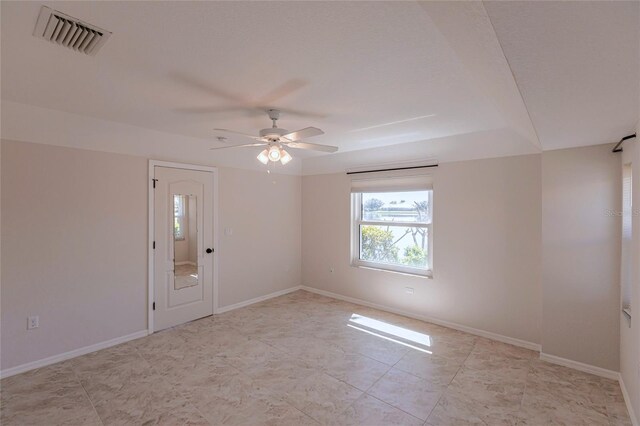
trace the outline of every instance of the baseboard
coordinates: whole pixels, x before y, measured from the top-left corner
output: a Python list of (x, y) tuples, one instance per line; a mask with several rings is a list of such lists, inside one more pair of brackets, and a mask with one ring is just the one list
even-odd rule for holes
[(370, 302), (360, 299), (350, 297), (335, 293), (301, 285), (301, 289), (314, 293), (328, 297), (377, 309), (400, 315), (435, 324), (494, 340), (535, 351), (541, 352), (541, 345), (531, 342), (502, 335), (466, 326), (451, 322), (409, 312)]
[(619, 374), (618, 379), (624, 399), (627, 410), (633, 426), (640, 426), (638, 419), (635, 414), (630, 397), (627, 390), (623, 379), (621, 374)]
[(284, 295), (302, 289), (302, 286), (297, 286), (282, 290), (258, 297), (234, 304), (222, 307), (216, 309), (215, 314), (219, 314), (244, 307), (261, 302), (266, 300)]
[(0, 378), (4, 378), (53, 364), (83, 355), (107, 348), (136, 339), (147, 336), (149, 331), (145, 330), (142, 330), (137, 332), (98, 343), (80, 348), (53, 356), (27, 363), (0, 371)]
[(181, 261), (179, 262), (174, 262), (175, 266), (187, 265), (196, 266), (198, 265), (194, 262), (190, 261)]
[[(148, 336), (148, 330), (142, 330), (137, 332), (98, 343), (80, 348), (60, 354), (6, 369), (0, 371), (0, 378), (4, 378), (53, 364), (73, 358), (113, 346), (143, 337)], [(226, 312), (290, 293), (301, 289), (301, 286), (297, 286), (282, 290), (232, 305), (227, 306), (217, 309), (215, 313), (217, 314)]]
[(551, 363), (563, 366), (598, 376), (614, 380), (619, 380), (619, 372), (614, 371), (568, 359), (540, 352), (540, 359)]

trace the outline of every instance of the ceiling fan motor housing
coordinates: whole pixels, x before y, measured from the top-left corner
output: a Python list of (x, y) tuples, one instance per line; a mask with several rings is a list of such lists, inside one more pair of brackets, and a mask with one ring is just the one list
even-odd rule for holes
[(260, 137), (265, 138), (269, 140), (276, 141), (282, 136), (289, 133), (289, 131), (285, 129), (279, 128), (275, 127), (277, 128), (268, 128), (260, 130), (259, 135), (260, 133)]

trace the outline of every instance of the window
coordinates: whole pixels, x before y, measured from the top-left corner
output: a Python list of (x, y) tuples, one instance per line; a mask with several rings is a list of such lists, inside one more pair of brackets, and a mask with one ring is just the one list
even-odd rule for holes
[[(432, 191), (427, 183), (422, 179), (410, 185), (405, 185), (408, 179), (404, 178), (392, 185), (387, 181), (371, 181), (364, 184), (352, 181), (352, 265), (361, 266), (425, 276), (431, 276), (432, 264)], [(406, 186), (407, 190), (398, 190)]]
[(174, 195), (174, 240), (185, 240), (185, 208), (186, 196), (182, 195)]

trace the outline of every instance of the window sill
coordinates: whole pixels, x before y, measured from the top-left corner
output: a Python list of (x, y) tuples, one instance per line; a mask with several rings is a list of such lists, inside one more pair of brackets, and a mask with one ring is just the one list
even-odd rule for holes
[(415, 273), (399, 271), (390, 269), (386, 269), (381, 267), (377, 267), (357, 264), (351, 264), (352, 267), (369, 270), (389, 273), (394, 274), (407, 276), (411, 277), (429, 279), (433, 279), (432, 271), (428, 271), (427, 273)]

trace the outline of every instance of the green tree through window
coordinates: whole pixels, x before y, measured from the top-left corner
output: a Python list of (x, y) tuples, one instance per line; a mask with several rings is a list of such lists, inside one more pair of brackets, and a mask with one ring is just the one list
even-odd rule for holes
[(421, 267), (426, 266), (427, 258), (427, 251), (424, 249), (416, 245), (408, 247), (404, 249), (404, 258), (402, 259), (402, 263), (410, 266)]
[(398, 259), (398, 248), (394, 244), (394, 237), (392, 232), (388, 230), (384, 230), (375, 226), (362, 226), (362, 254), (364, 259), (375, 261), (390, 263), (397, 263)]

